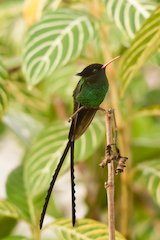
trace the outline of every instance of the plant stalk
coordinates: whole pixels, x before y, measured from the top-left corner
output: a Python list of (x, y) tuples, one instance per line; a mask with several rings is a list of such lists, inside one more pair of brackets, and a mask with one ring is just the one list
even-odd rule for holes
[[(115, 240), (115, 215), (114, 198), (114, 161), (112, 160), (107, 164), (108, 170), (108, 181), (109, 182), (105, 183), (105, 187), (107, 195), (108, 203), (108, 220), (109, 238), (107, 239), (111, 240)], [(112, 122), (113, 110), (111, 109), (112, 110), (108, 110), (105, 115), (106, 123), (106, 137), (107, 145), (109, 145), (113, 144), (112, 129)]]

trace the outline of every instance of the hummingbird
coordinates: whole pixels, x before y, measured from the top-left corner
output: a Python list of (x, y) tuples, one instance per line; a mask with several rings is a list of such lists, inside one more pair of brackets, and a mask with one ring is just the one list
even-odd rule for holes
[(108, 90), (109, 86), (108, 80), (105, 71), (106, 67), (115, 60), (119, 58), (119, 55), (108, 62), (104, 64), (95, 63), (90, 65), (85, 68), (79, 73), (75, 74), (81, 77), (78, 83), (73, 92), (73, 103), (74, 107), (73, 110), (73, 114), (70, 119), (71, 120), (71, 124), (68, 136), (68, 141), (53, 176), (46, 196), (41, 215), (40, 222), (40, 229), (42, 228), (45, 215), (51, 194), (58, 175), (62, 166), (66, 156), (70, 148), (70, 161), (71, 183), (72, 209), (72, 224), (74, 227), (76, 220), (75, 200), (74, 165), (74, 143), (86, 130), (89, 126), (93, 119), (96, 113), (100, 108), (99, 106), (103, 101)]

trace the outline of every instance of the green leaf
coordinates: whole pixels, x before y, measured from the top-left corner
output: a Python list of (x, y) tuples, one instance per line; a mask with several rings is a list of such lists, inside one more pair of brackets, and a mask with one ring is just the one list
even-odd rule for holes
[(2, 239), (2, 237), (8, 236), (16, 224), (17, 221), (20, 217), (18, 210), (15, 206), (15, 205), (10, 202), (6, 200), (1, 200), (0, 203), (0, 230), (1, 228), (0, 235), (0, 239)]
[(15, 209), (15, 204), (14, 206), (11, 202), (7, 201), (0, 201), (0, 216), (2, 216), (14, 218), (19, 218), (19, 214), (16, 208)]
[[(54, 233), (56, 233), (57, 238), (56, 236), (55, 240), (59, 240), (63, 239), (68, 240), (72, 239), (77, 240), (91, 240), (95, 239), (100, 240), (107, 240), (108, 238), (108, 229), (106, 225), (101, 223), (100, 222), (89, 219), (85, 219), (77, 220), (75, 227), (73, 228), (70, 220), (62, 219), (59, 220), (55, 221), (51, 226), (50, 224), (50, 228), (53, 229)], [(116, 231), (116, 240), (125, 240), (125, 239), (121, 234)]]
[(148, 116), (160, 116), (160, 106), (158, 103), (157, 105), (153, 105), (147, 106), (143, 108), (137, 112), (133, 115), (133, 118)]
[[(49, 127), (43, 130), (36, 140), (33, 144), (25, 158), (25, 164), (24, 168), (25, 180), (27, 183), (28, 192), (33, 196), (35, 196), (43, 192), (47, 189), (52, 176), (58, 163), (67, 142), (69, 128), (69, 124), (65, 124), (64, 122), (60, 122), (56, 121), (58, 122), (53, 122), (52, 126)], [(80, 139), (76, 141), (75, 148), (75, 162), (86, 159), (92, 155), (100, 145), (104, 139), (105, 129), (105, 125), (103, 121), (96, 117), (93, 122), (87, 131)], [(63, 173), (69, 166), (69, 155), (64, 163), (61, 173)]]
[(86, 44), (94, 37), (95, 33), (95, 25), (91, 17), (81, 12), (75, 10), (67, 9), (60, 9), (60, 10), (48, 12), (40, 21), (29, 30), (24, 48), (24, 54), (23, 69), (29, 85), (32, 86), (43, 80), (45, 78), (53, 73), (55, 69), (66, 64), (80, 55)]
[(0, 35), (0, 52), (3, 56), (11, 58), (11, 56), (19, 54), (21, 49), (22, 43), (22, 33), (24, 33), (25, 28), (24, 30), (25, 25), (23, 20), (22, 17), (23, 1), (16, 0), (12, 1), (6, 1), (0, 1), (0, 30), (1, 28)]
[(10, 234), (13, 230), (17, 223), (17, 219), (12, 217), (2, 216), (0, 216), (0, 239), (4, 239), (6, 237), (10, 235)]
[(0, 58), (0, 118), (3, 115), (6, 110), (6, 108), (8, 104), (8, 95), (6, 87), (6, 81), (8, 78), (8, 74), (6, 69), (4, 65), (2, 63)]
[(9, 236), (7, 237), (2, 239), (5, 240), (28, 240), (30, 239), (23, 236)]
[(140, 182), (143, 183), (148, 190), (150, 194), (151, 194), (153, 198), (160, 207), (160, 159), (155, 159), (157, 160), (152, 160), (145, 162), (141, 163), (143, 164), (138, 164), (137, 167), (140, 172), (140, 176), (138, 180), (137, 179), (139, 185)]
[(4, 65), (3, 64), (1, 58), (0, 61), (0, 81), (2, 81), (2, 82), (8, 78), (8, 73)]
[(15, 205), (17, 209), (18, 209), (21, 216), (21, 218), (26, 219), (24, 220), (30, 221), (31, 217), (30, 218), (29, 205), (30, 205), (28, 196), (27, 196), (23, 178), (23, 173), (22, 166), (21, 166), (12, 171), (7, 180), (7, 190), (8, 200)]
[(114, 0), (107, 0), (106, 3), (106, 8), (109, 19), (113, 20), (114, 22), (120, 30), (121, 32), (127, 35), (127, 37), (134, 38), (135, 34), (135, 33), (141, 26), (141, 25), (145, 19), (149, 17), (151, 12), (155, 9), (155, 3), (149, 0), (144, 1), (142, 0), (136, 0), (132, 1), (128, 0), (118, 0), (120, 1)]
[(160, 18), (160, 7), (158, 7), (146, 21), (142, 27), (136, 35), (136, 36), (130, 47), (124, 54), (121, 58), (120, 66), (121, 88), (121, 95), (124, 95), (125, 92), (127, 87), (133, 78), (133, 77), (149, 57), (152, 54), (157, 50), (160, 45), (160, 30), (159, 26)]
[(7, 105), (8, 105), (8, 95), (5, 87), (4, 84), (3, 85), (0, 81), (0, 119), (2, 115), (3, 117), (4, 112), (5, 113)]
[[(32, 91), (26, 88), (26, 84), (21, 78), (21, 77), (22, 76), (17, 76), (17, 80), (12, 81), (8, 81), (8, 87), (11, 99), (9, 111), (12, 107), (13, 109), (13, 111), (19, 111), (23, 112), (28, 113), (37, 119), (42, 118), (43, 121), (44, 119), (45, 118), (46, 118), (48, 107), (50, 103), (50, 101), (49, 96), (47, 99), (43, 94), (42, 90), (39, 90), (36, 86), (33, 90), (32, 88)], [(18, 118), (18, 114), (16, 112), (17, 116)], [(19, 77), (20, 77), (21, 80), (19, 80)]]

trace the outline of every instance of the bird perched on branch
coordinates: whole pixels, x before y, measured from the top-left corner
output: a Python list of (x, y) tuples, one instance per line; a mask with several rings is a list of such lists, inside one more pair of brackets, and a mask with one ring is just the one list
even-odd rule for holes
[(103, 101), (108, 90), (109, 85), (107, 77), (105, 73), (105, 70), (108, 65), (119, 57), (117, 57), (104, 64), (97, 64), (99, 63), (92, 64), (83, 69), (84, 70), (76, 75), (81, 77), (73, 93), (74, 108), (73, 113), (70, 119), (71, 123), (70, 130), (68, 136), (68, 141), (61, 158), (58, 164), (49, 187), (45, 200), (45, 201), (41, 215), (40, 224), (40, 230), (42, 227), (44, 218), (53, 187), (66, 156), (70, 148), (70, 159), (71, 181), (72, 207), (72, 225), (74, 226), (76, 221), (75, 208), (75, 192), (74, 185), (75, 187), (74, 178), (74, 144), (75, 140), (79, 138), (86, 130), (90, 124), (94, 117), (98, 109), (100, 109), (100, 105)]

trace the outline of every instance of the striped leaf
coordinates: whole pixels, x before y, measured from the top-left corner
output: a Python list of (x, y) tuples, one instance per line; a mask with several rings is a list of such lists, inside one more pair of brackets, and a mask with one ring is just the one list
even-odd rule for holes
[(155, 105), (157, 104), (153, 105), (147, 106), (143, 108), (134, 114), (135, 115), (131, 117), (135, 118), (137, 117), (152, 116), (160, 116), (160, 106), (159, 104)]
[(158, 7), (153, 13), (150, 18), (146, 20), (146, 21), (142, 27), (137, 34), (129, 49), (127, 50), (121, 58), (120, 66), (121, 86), (121, 92), (122, 96), (124, 94), (127, 87), (139, 69), (145, 62), (149, 57), (152, 54), (159, 48), (160, 44), (160, 30), (159, 26), (160, 22), (160, 7)]
[(148, 0), (122, 0), (116, 1), (118, 0), (106, 0), (106, 6), (107, 12), (109, 19), (113, 20), (122, 33), (123, 33), (132, 39), (135, 35), (135, 32), (140, 29), (141, 26), (145, 19), (149, 17), (151, 12), (154, 10), (156, 5), (152, 1)]
[[(45, 191), (48, 187), (49, 183), (57, 165), (65, 147), (67, 140), (69, 128), (69, 124), (67, 125), (62, 122), (54, 122), (51, 126), (46, 129), (45, 128), (34, 143), (33, 143), (31, 148), (26, 156), (25, 163), (24, 174), (25, 172), (25, 182), (27, 182), (27, 187), (30, 195), (34, 196), (39, 194)], [(105, 130), (103, 121), (96, 118), (91, 125), (85, 134), (76, 142), (75, 151), (75, 162), (83, 160), (91, 156), (101, 144), (104, 138)], [(62, 174), (69, 166), (69, 155), (65, 161), (64, 166), (61, 172)]]
[(6, 86), (6, 80), (8, 79), (8, 75), (7, 70), (6, 70), (4, 65), (2, 63), (0, 59), (0, 119), (1, 117), (4, 113), (8, 104), (8, 96)]
[(140, 181), (142, 183), (145, 185), (155, 201), (160, 207), (160, 159), (155, 159), (157, 160), (151, 160), (147, 162), (142, 163), (137, 166), (138, 170), (140, 170), (140, 178), (137, 179), (139, 185)]
[(5, 215), (5, 217), (16, 218), (16, 219), (19, 218), (19, 214), (17, 210), (13, 204), (11, 202), (7, 201), (0, 201), (0, 216), (4, 217)]
[[(56, 236), (55, 240), (61, 240), (63, 239), (68, 240), (72, 239), (77, 240), (94, 240), (92, 239), (99, 240), (107, 240), (108, 238), (108, 229), (106, 225), (101, 223), (100, 222), (89, 219), (82, 219), (77, 221), (75, 227), (73, 228), (70, 220), (62, 219), (55, 221), (50, 227), (55, 234), (56, 232)], [(116, 231), (116, 240), (125, 240), (125, 239), (121, 234)]]
[(25, 184), (23, 178), (23, 174), (22, 167), (19, 167), (12, 171), (8, 178), (7, 183), (7, 190), (8, 200), (18, 208), (21, 218), (26, 219), (24, 220), (30, 221), (29, 205), (30, 203), (28, 197), (26, 193)]
[(34, 85), (41, 81), (52, 74), (54, 70), (61, 66), (66, 64), (80, 55), (86, 44), (89, 40), (93, 39), (95, 32), (95, 25), (91, 18), (81, 12), (75, 10), (67, 9), (60, 9), (62, 10), (53, 11), (46, 13), (42, 19), (35, 25), (29, 30), (24, 48), (24, 52), (23, 69), (29, 85)]

